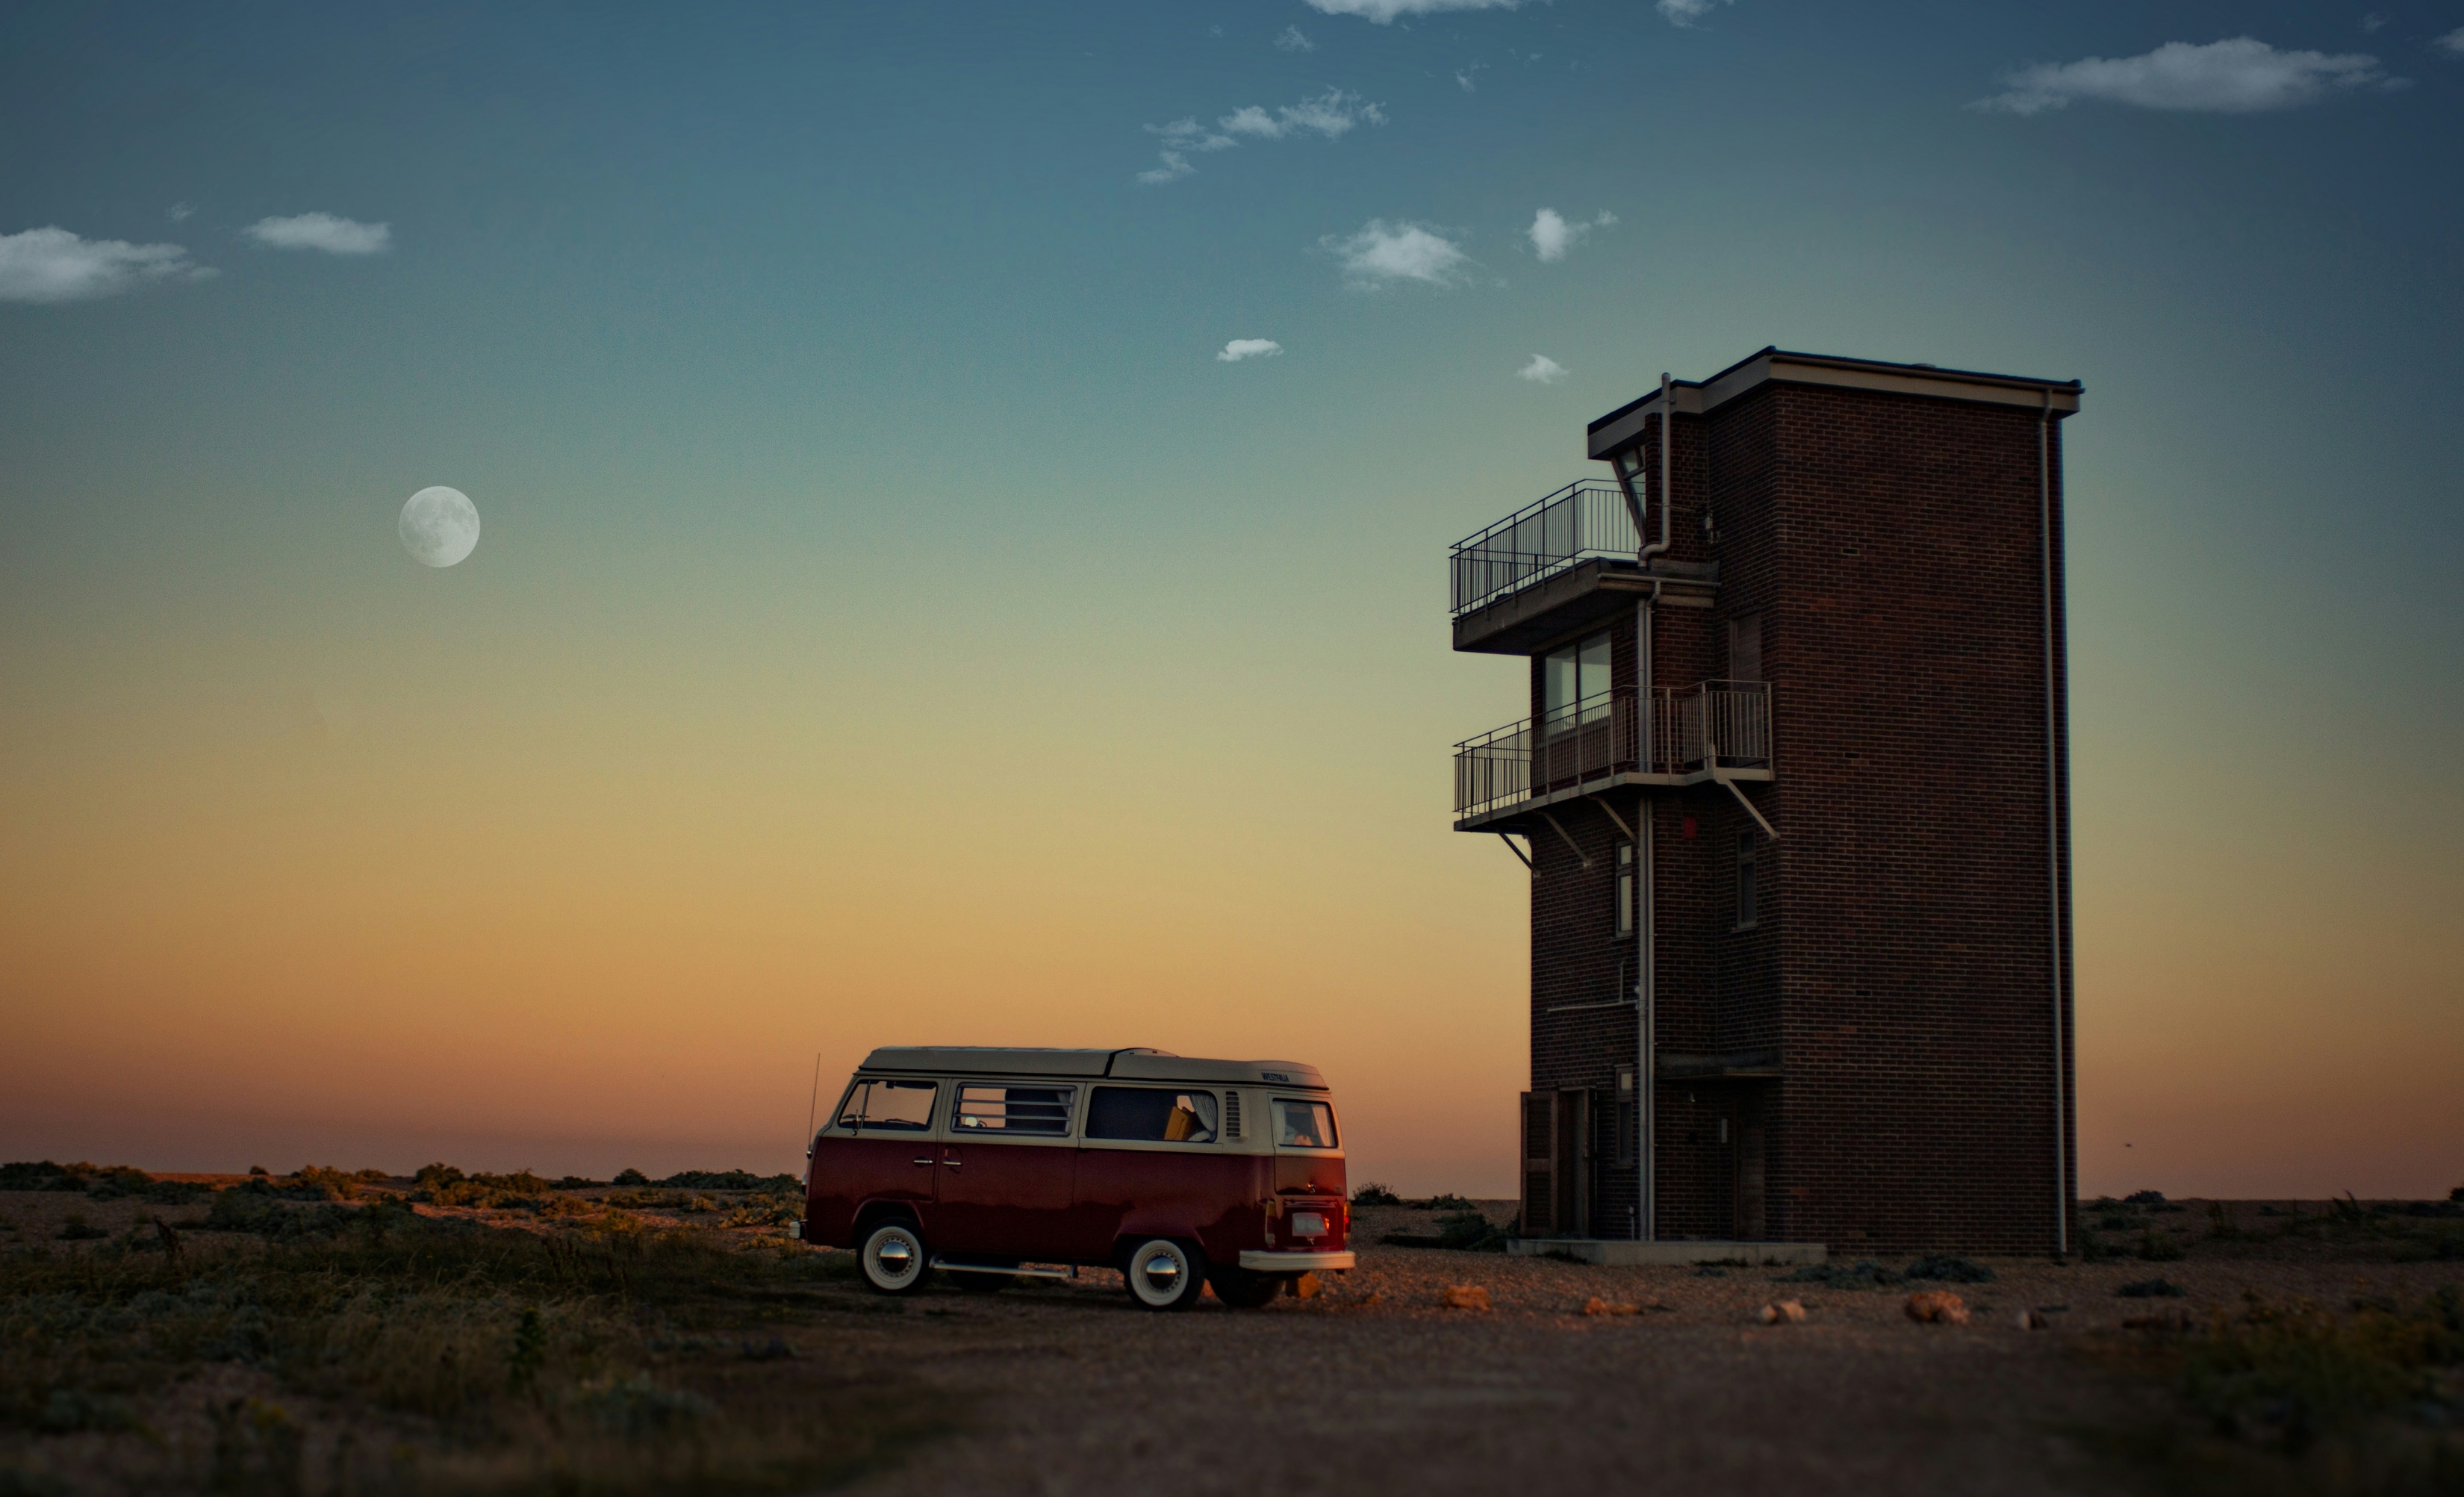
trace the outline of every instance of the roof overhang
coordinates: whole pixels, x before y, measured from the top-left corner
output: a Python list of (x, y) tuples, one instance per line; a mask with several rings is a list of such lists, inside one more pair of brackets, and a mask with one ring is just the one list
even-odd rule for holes
[[(2050, 410), (2057, 418), (2077, 412), (2084, 386), (2078, 380), (2058, 381), (1790, 352), (1768, 347), (1704, 382), (1674, 381), (1669, 401), (1676, 414), (1701, 415), (1771, 382)], [(1601, 460), (1639, 440), (1646, 417), (1660, 413), (1661, 391), (1657, 390), (1589, 424), (1587, 455)]]

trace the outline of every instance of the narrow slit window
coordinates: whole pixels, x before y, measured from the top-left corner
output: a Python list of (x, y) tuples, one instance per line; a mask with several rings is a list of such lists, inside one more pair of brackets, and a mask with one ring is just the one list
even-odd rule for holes
[(1615, 927), (1617, 935), (1621, 937), (1633, 936), (1636, 928), (1636, 892), (1637, 871), (1634, 843), (1622, 842), (1617, 845)]
[(1759, 682), (1762, 678), (1762, 616), (1757, 613), (1731, 619), (1728, 627), (1729, 661), (1728, 679), (1741, 682)]
[(1756, 849), (1753, 831), (1739, 832), (1737, 846), (1737, 927), (1741, 929), (1752, 927), (1757, 921)]

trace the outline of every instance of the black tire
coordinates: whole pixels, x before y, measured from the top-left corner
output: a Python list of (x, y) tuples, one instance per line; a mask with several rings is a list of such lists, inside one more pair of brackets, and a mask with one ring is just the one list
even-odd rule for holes
[(1158, 1311), (1186, 1310), (1195, 1305), (1202, 1293), (1208, 1270), (1203, 1253), (1194, 1243), (1152, 1237), (1134, 1244), (1121, 1260), (1123, 1276), (1133, 1300), (1142, 1308)]
[(869, 1288), (888, 1295), (911, 1295), (922, 1289), (931, 1277), (931, 1254), (919, 1229), (906, 1221), (893, 1220), (875, 1222), (868, 1231), (858, 1250), (860, 1268)]
[(1207, 1277), (1219, 1300), (1229, 1309), (1253, 1310), (1263, 1308), (1286, 1290), (1286, 1282), (1283, 1277), (1257, 1273), (1234, 1267), (1217, 1266), (1209, 1267)]

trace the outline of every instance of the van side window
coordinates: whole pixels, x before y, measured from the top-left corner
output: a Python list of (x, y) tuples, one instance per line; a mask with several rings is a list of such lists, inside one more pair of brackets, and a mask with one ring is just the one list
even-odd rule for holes
[(1287, 1148), (1331, 1149), (1338, 1145), (1331, 1108), (1327, 1103), (1277, 1097), (1274, 1102), (1278, 1146)]
[(1067, 1134), (1074, 1089), (1067, 1088), (961, 1084), (953, 1126), (960, 1132), (1011, 1136), (1064, 1136)]
[(865, 1079), (853, 1084), (842, 1108), (837, 1125), (849, 1130), (906, 1132), (929, 1132), (937, 1087), (935, 1083), (904, 1080)]
[(1091, 1093), (1085, 1136), (1093, 1139), (1212, 1143), (1218, 1139), (1219, 1103), (1214, 1092), (1137, 1088), (1096, 1087)]

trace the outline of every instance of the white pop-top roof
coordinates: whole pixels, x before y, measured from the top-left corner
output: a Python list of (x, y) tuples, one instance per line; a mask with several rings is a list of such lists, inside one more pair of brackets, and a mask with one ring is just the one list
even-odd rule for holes
[(949, 1074), (1075, 1077), (1258, 1084), (1328, 1090), (1327, 1083), (1313, 1066), (1276, 1060), (1238, 1061), (1181, 1057), (1152, 1048), (1097, 1049), (950, 1046), (884, 1046), (869, 1054), (861, 1070)]

